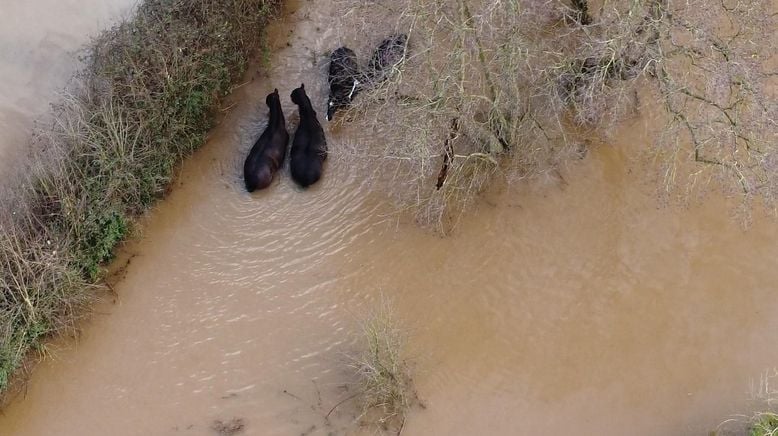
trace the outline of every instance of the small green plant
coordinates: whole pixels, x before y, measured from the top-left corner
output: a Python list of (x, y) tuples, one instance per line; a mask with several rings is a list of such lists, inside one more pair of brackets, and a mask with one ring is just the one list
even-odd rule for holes
[(760, 413), (753, 417), (749, 425), (749, 436), (774, 436), (778, 435), (778, 414), (768, 412)]
[(96, 280), (100, 277), (102, 263), (113, 258), (113, 247), (124, 238), (128, 230), (128, 224), (125, 217), (121, 214), (117, 212), (107, 212), (96, 217), (96, 221), (93, 225), (93, 231), (89, 237), (82, 241), (82, 249), (84, 253), (83, 263), (82, 267), (92, 280)]
[(712, 436), (740, 435), (745, 433), (749, 436), (778, 436), (778, 413), (776, 413), (776, 400), (778, 392), (772, 385), (778, 375), (778, 371), (772, 370), (762, 374), (758, 383), (753, 383), (751, 389), (751, 396), (752, 408), (758, 411), (751, 414), (738, 414), (720, 423), (715, 431), (711, 432)]

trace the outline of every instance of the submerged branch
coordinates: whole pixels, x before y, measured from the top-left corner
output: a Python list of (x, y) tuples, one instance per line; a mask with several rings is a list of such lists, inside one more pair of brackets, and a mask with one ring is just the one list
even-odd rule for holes
[(459, 129), (459, 119), (457, 118), (452, 119), (450, 131), (448, 138), (445, 140), (444, 149), (443, 162), (437, 179), (436, 190), (440, 190), (445, 182), (447, 177), (450, 163), (453, 158), (454, 154), (453, 142), (457, 138)]

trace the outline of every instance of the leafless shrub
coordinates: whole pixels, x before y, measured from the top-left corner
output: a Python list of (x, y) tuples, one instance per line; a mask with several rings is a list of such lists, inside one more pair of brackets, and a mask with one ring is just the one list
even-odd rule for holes
[(659, 37), (658, 47), (661, 55), (655, 69), (657, 87), (669, 117), (669, 127), (658, 143), (658, 151), (665, 165), (664, 180), (668, 190), (680, 186), (690, 191), (702, 191), (713, 183), (726, 192), (740, 195), (747, 200), (758, 198), (773, 206), (778, 189), (776, 148), (778, 112), (775, 54), (778, 47), (775, 3), (768, 0), (702, 2), (691, 0), (686, 2), (656, 2), (653, 26)]
[(402, 208), (412, 210), (421, 223), (447, 231), (481, 190), (496, 176), (530, 177), (548, 170), (558, 152), (568, 145), (559, 130), (559, 122), (534, 109), (535, 92), (533, 79), (536, 74), (528, 61), (527, 36), (522, 25), (530, 20), (516, 2), (497, 2), (405, 0), (393, 4), (394, 30), (375, 22), (365, 23), (364, 10), (375, 6), (362, 3), (347, 5), (355, 11), (347, 16), (360, 16), (363, 26), (409, 33), (409, 44), (406, 59), (398, 65), (389, 80), (361, 95), (352, 111), (362, 130), (382, 139), (383, 149), (351, 150), (359, 156), (369, 158), (377, 179), (386, 180)]
[(758, 382), (752, 382), (750, 404), (757, 412), (749, 414), (742, 414), (734, 415), (720, 423), (712, 434), (714, 436), (723, 436), (747, 434), (751, 436), (773, 436), (778, 435), (778, 409), (775, 408), (778, 401), (778, 390), (774, 385), (778, 372), (771, 370), (762, 374)]
[(583, 129), (599, 133), (641, 109), (637, 91), (648, 87), (665, 110), (669, 124), (653, 148), (663, 169), (665, 190), (709, 187), (716, 180), (727, 191), (774, 202), (778, 160), (774, 152), (776, 133), (775, 13), (769, 0), (717, 1), (630, 0), (623, 2), (586, 2), (491, 0), (414, 0), (361, 2), (340, 0), (347, 12), (342, 26), (369, 29), (371, 34), (406, 32), (410, 35), (408, 54), (389, 81), (360, 95), (352, 114), (361, 131), (382, 139), (382, 149), (352, 149), (350, 158), (368, 157), (374, 179), (386, 181), (402, 209), (412, 209), (421, 222), (446, 231), (494, 176), (516, 181), (553, 173), (577, 149), (576, 133)]

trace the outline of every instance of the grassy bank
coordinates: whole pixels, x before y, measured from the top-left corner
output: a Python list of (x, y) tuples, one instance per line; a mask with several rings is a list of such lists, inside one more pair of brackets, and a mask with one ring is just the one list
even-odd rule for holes
[(245, 70), (250, 57), (262, 43), (263, 29), (279, 0), (145, 0), (130, 18), (98, 36), (89, 48), (85, 68), (74, 81), (61, 104), (54, 108), (53, 125), (36, 133), (34, 143), (37, 153), (21, 187), (3, 195), (0, 221), (0, 393), (8, 389), (10, 376), (18, 370), (31, 349), (42, 352), (41, 339), (70, 329), (102, 289), (103, 264), (111, 259), (115, 246), (131, 233), (134, 220), (163, 195), (180, 160), (204, 143), (206, 133), (214, 124), (221, 99)]

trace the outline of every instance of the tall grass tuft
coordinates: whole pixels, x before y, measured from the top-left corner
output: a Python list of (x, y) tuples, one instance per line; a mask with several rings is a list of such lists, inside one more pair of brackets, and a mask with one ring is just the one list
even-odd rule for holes
[(778, 400), (778, 391), (774, 386), (774, 382), (778, 374), (775, 369), (761, 374), (758, 384), (752, 382), (750, 403), (749, 407), (756, 411), (748, 415), (734, 415), (719, 424), (715, 431), (711, 432), (711, 436), (723, 436), (747, 434), (749, 436), (778, 436), (778, 410), (775, 405)]
[(755, 414), (749, 425), (749, 436), (774, 436), (778, 435), (778, 414), (766, 412)]
[(403, 356), (405, 345), (405, 336), (403, 330), (397, 326), (390, 303), (384, 302), (362, 322), (362, 352), (350, 357), (350, 365), (355, 371), (360, 384), (360, 395), (362, 411), (360, 419), (367, 424), (376, 424), (383, 429), (395, 427), (402, 429), (406, 413), (416, 397), (413, 389), (409, 366)]
[(214, 125), (220, 102), (247, 67), (249, 57), (261, 46), (263, 30), (279, 0), (144, 0), (131, 17), (100, 35), (89, 48), (85, 68), (75, 79), (62, 102), (55, 107), (52, 126), (37, 133), (35, 140), (37, 154), (21, 188), (4, 194), (0, 212), (0, 392), (5, 390), (14, 371), (18, 369), (31, 349), (41, 350), (41, 338), (73, 328), (74, 321), (83, 314), (101, 287), (102, 266), (112, 258), (114, 248), (131, 232), (134, 220), (163, 195), (179, 162), (202, 144), (209, 129)]

